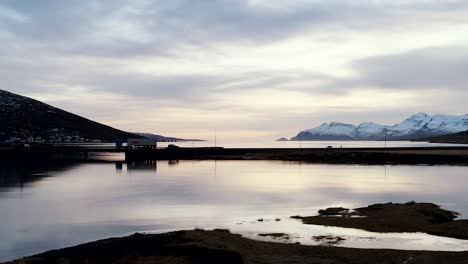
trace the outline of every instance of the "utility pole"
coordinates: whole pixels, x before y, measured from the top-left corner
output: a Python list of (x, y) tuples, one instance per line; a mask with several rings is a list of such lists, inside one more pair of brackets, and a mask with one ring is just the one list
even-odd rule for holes
[(217, 147), (217, 130), (215, 127), (215, 147)]
[(385, 127), (384, 131), (385, 135), (385, 149), (387, 149), (387, 130)]
[(385, 157), (384, 155), (385, 159), (384, 162), (385, 160), (384, 168), (385, 166), (385, 174), (386, 176), (386, 172), (387, 156), (386, 158), (387, 154), (387, 128), (384, 129), (385, 137), (385, 151), (384, 149)]

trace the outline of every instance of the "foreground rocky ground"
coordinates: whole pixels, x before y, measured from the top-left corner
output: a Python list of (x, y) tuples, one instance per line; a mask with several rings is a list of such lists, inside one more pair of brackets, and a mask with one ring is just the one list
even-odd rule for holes
[(146, 235), (136, 234), (130, 237), (109, 239), (60, 250), (52, 251), (35, 256), (12, 262), (10, 264), (46, 264), (85, 263), (89, 264), (104, 263), (201, 263), (225, 264), (238, 263), (338, 263), (396, 263), (400, 264), (425, 263), (448, 263), (452, 264), (463, 263), (468, 263), (468, 252), (440, 252), (355, 249), (332, 247), (323, 247), (305, 246), (294, 244), (285, 244), (254, 241), (232, 234), (225, 230), (217, 230), (211, 231), (196, 230), (192, 231), (181, 231), (158, 235)]

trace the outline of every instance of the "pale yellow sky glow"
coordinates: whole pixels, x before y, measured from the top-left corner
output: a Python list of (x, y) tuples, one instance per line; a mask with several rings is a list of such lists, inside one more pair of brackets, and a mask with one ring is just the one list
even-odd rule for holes
[(467, 111), (461, 98), (467, 96), (468, 77), (458, 69), (468, 65), (468, 4), (463, 1), (339, 1), (302, 0), (292, 1), (236, 1), (224, 0), (210, 1), (180, 0), (172, 2), (142, 1), (98, 1), (91, 4), (50, 2), (51, 10), (58, 10), (57, 14), (29, 5), (6, 1), (0, 3), (0, 39), (5, 47), (0, 53), (2, 60), (0, 77), (6, 80), (4, 89), (38, 99), (64, 109), (124, 130), (153, 133), (179, 137), (211, 139), (213, 130), (217, 129), (220, 138), (231, 140), (275, 139), (281, 136), (292, 137), (299, 131), (332, 121), (357, 123), (370, 121), (391, 125), (416, 112), (463, 114)]

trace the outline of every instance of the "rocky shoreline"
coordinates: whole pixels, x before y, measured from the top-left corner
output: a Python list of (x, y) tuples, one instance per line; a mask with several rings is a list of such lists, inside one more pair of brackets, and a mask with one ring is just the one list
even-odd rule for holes
[(370, 263), (404, 263), (408, 264), (417, 263), (433, 264), (438, 263), (449, 263), (454, 264), (467, 263), (468, 252), (441, 252), (419, 251), (407, 251), (380, 249), (362, 249), (316, 246), (306, 246), (295, 244), (289, 244), (265, 242), (250, 240), (223, 230), (206, 231), (202, 230), (190, 230), (154, 235), (136, 234), (128, 237), (108, 239), (59, 250), (52, 251), (8, 263), (9, 264), (62, 264), (69, 263), (86, 264), (129, 263), (133, 264), (142, 263), (192, 263), (215, 264), (267, 263), (271, 264), (278, 263), (353, 263), (357, 264)]
[(352, 210), (345, 208), (329, 208), (319, 211), (319, 215), (315, 216), (294, 216), (291, 218), (300, 219), (306, 224), (333, 226), (349, 228), (355, 228), (375, 232), (422, 232), (434, 235), (462, 239), (468, 239), (468, 220), (456, 220), (458, 213), (440, 208), (440, 206), (430, 203), (422, 203), (411, 202), (403, 204), (393, 203), (380, 204), (376, 204), (365, 207)]

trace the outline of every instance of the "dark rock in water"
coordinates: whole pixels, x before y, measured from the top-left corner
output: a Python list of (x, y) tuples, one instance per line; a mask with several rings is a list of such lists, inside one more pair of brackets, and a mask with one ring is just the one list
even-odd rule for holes
[(444, 223), (450, 222), (457, 218), (459, 214), (456, 212), (449, 211), (445, 210), (432, 210), (431, 208), (427, 209), (425, 208), (421, 208), (423, 209), (418, 210), (418, 212), (429, 218), (428, 221), (435, 224)]
[(270, 237), (274, 239), (284, 239), (289, 240), (290, 238), (288, 234), (282, 233), (264, 233), (262, 234), (258, 234), (258, 236), (263, 237)]
[(349, 209), (341, 207), (337, 207), (333, 208), (328, 208), (324, 210), (320, 210), (317, 212), (321, 215), (326, 216), (331, 216), (336, 215), (343, 216), (348, 214), (349, 213)]
[[(303, 217), (297, 216), (291, 218), (300, 219), (306, 224), (344, 227), (351, 228), (356, 228), (376, 232), (424, 232), (429, 234), (464, 239), (468, 239), (468, 220), (455, 220), (459, 214), (455, 212), (443, 209), (439, 206), (431, 203), (422, 203), (411, 202), (403, 204), (394, 203), (378, 204), (374, 204), (367, 207), (354, 209), (351, 213), (349, 209), (339, 207), (320, 210), (318, 216)], [(342, 216), (340, 217), (329, 217), (331, 216)]]
[(279, 139), (275, 141), (289, 141), (287, 138), (283, 137), (282, 137)]
[(321, 243), (321, 245), (328, 246), (335, 246), (340, 244), (347, 239), (344, 238), (339, 236), (314, 236), (311, 238), (317, 242)]

